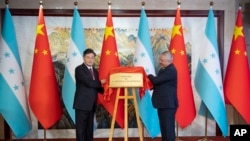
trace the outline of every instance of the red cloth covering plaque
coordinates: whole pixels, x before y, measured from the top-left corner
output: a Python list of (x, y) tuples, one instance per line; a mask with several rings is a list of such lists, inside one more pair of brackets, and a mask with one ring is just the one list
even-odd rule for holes
[[(148, 78), (146, 73), (143, 67), (138, 67), (138, 66), (136, 67), (116, 67), (110, 70), (109, 75), (109, 76), (116, 73), (141, 73), (143, 77), (142, 79), (143, 81), (143, 87), (139, 87), (139, 91), (140, 97), (141, 99), (144, 95), (146, 90), (148, 90), (152, 89), (153, 85), (152, 84)], [(108, 76), (108, 79), (105, 85), (104, 86), (105, 91), (104, 94), (104, 98), (107, 102), (108, 101), (110, 100), (110, 96), (115, 88), (112, 88), (108, 86), (110, 81)]]

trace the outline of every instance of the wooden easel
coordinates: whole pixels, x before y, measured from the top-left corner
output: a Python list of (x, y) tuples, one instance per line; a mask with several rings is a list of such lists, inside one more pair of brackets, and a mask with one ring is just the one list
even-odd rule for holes
[(132, 95), (128, 95), (128, 90), (130, 87), (125, 87), (124, 90), (124, 96), (121, 96), (120, 94), (121, 88), (117, 88), (116, 98), (114, 108), (113, 116), (111, 124), (111, 128), (110, 132), (109, 141), (112, 141), (112, 137), (113, 137), (115, 121), (117, 112), (118, 102), (120, 99), (124, 99), (125, 104), (124, 115), (124, 141), (128, 141), (128, 99), (133, 99), (134, 101), (134, 105), (136, 117), (137, 122), (138, 130), (140, 141), (143, 141), (142, 131), (142, 127), (141, 126), (139, 117), (138, 106), (136, 98), (136, 87), (131, 87), (132, 92)]

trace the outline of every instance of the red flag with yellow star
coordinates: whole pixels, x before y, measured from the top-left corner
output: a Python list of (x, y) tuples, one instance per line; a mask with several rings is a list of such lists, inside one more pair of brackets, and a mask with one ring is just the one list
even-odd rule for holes
[[(120, 62), (119, 60), (116, 42), (115, 38), (115, 34), (113, 24), (112, 17), (111, 8), (109, 7), (107, 15), (107, 18), (105, 30), (101, 55), (99, 67), (99, 76), (100, 80), (104, 79), (108, 80), (110, 70), (113, 68), (120, 66)], [(105, 88), (105, 92), (102, 96), (102, 94), (98, 94), (98, 99), (99, 101), (109, 113), (113, 116), (115, 102), (116, 96), (116, 92), (114, 89), (111, 95), (108, 89), (107, 83), (104, 87)], [(122, 129), (123, 127), (124, 129), (124, 100), (119, 100), (117, 110), (116, 117), (116, 121)]]
[(180, 9), (180, 5), (178, 5), (178, 6), (174, 23), (174, 28), (173, 26), (171, 40), (169, 50), (172, 52), (173, 56), (173, 62), (177, 70), (177, 91), (178, 101), (179, 105), (176, 114), (176, 120), (180, 127), (184, 128), (190, 124), (194, 119), (196, 115), (196, 111), (194, 101), (191, 83), (191, 80), (188, 65), (188, 61), (185, 46), (183, 32), (181, 20)]
[(234, 30), (234, 35), (233, 35), (231, 47), (227, 66), (224, 82), (224, 90), (226, 102), (227, 104), (231, 104), (235, 108), (248, 124), (250, 124), (250, 92), (250, 79), (248, 59), (247, 55), (245, 39), (244, 35), (242, 19), (241, 6), (238, 11), (238, 14), (236, 24)]
[(47, 34), (46, 27), (43, 14), (43, 8), (41, 4), (39, 11), (38, 23), (36, 33), (36, 39), (34, 53), (32, 70), (29, 95), (29, 100), (30, 106), (35, 116), (41, 124), (44, 129), (48, 129), (58, 121), (62, 115), (62, 107), (60, 101), (58, 86), (56, 79), (55, 73), (50, 50)]

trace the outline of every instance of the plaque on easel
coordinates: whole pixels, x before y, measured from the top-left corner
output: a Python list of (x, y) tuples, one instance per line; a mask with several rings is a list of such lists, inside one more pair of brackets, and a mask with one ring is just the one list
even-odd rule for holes
[[(143, 88), (150, 89), (148, 84), (144, 84), (150, 82), (148, 81), (145, 82), (146, 73), (142, 67), (119, 67), (112, 70), (111, 69), (111, 73), (109, 77), (109, 87), (111, 88), (115, 88), (117, 89), (116, 93), (116, 97), (113, 114), (109, 139), (109, 141), (112, 141), (114, 130), (116, 114), (118, 109), (118, 101), (121, 99), (125, 100), (124, 101), (124, 129), (124, 141), (128, 141), (128, 100), (131, 99), (134, 101), (134, 105), (136, 118), (137, 121), (138, 131), (140, 141), (143, 141), (142, 128), (140, 121), (138, 109), (138, 104), (136, 98), (136, 88)], [(124, 95), (120, 95), (120, 91), (122, 87), (124, 90)], [(131, 89), (132, 94), (128, 94), (128, 89)]]

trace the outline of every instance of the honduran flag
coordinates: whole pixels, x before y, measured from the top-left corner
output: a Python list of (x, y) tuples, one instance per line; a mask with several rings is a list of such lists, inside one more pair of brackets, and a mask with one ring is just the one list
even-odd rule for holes
[(5, 11), (0, 41), (0, 113), (3, 117), (10, 127), (16, 138), (21, 138), (28, 134), (31, 128), (30, 116), (27, 101), (27, 97), (25, 89), (24, 81), (19, 53), (16, 37), (14, 25), (11, 14), (7, 4)]
[[(134, 66), (142, 66), (147, 74), (154, 74), (155, 76), (155, 72), (153, 54), (150, 37), (148, 22), (146, 13), (143, 6), (141, 10), (141, 14), (138, 32), (138, 36), (136, 42), (135, 52), (133, 62)], [(160, 132), (160, 129), (158, 117), (157, 110), (153, 107), (151, 99), (152, 97), (152, 90), (147, 90), (142, 98), (137, 98), (138, 102), (139, 111), (140, 117), (149, 134), (152, 138), (156, 137)]]
[(71, 31), (71, 41), (68, 49), (66, 62), (64, 76), (62, 91), (62, 95), (64, 104), (66, 108), (66, 109), (74, 123), (75, 123), (75, 110), (73, 109), (73, 105), (75, 90), (76, 89), (75, 82), (75, 68), (82, 63), (83, 59), (82, 58), (82, 54), (86, 47), (85, 40), (84, 32), (83, 27), (82, 21), (76, 6), (75, 6), (74, 10), (72, 26)]
[[(228, 123), (227, 119), (226, 108), (224, 100), (224, 95), (222, 79), (222, 75), (219, 57), (217, 38), (216, 28), (215, 24), (213, 11), (211, 6), (209, 13), (203, 39), (203, 46), (200, 47), (199, 52), (199, 58), (197, 68), (195, 75), (194, 82), (195, 87), (198, 93), (201, 98), (202, 102), (203, 105), (201, 107), (205, 105), (211, 115), (217, 123), (222, 132), (223, 136), (227, 136), (228, 132)], [(200, 111), (202, 110), (201, 108)]]

